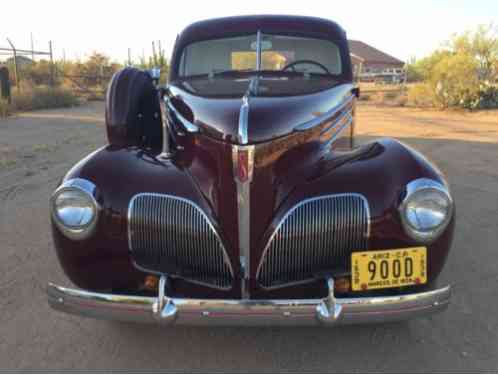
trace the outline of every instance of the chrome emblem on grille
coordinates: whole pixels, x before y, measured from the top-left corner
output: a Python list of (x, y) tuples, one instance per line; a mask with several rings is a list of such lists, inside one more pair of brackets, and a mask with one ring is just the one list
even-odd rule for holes
[(254, 164), (254, 146), (233, 146), (232, 155), (233, 167), (233, 171), (237, 189), (238, 222), (239, 247), (241, 263), (241, 268), (243, 272), (242, 287), (242, 298), (249, 298), (249, 286), (248, 284), (250, 272), (250, 186), (252, 181)]

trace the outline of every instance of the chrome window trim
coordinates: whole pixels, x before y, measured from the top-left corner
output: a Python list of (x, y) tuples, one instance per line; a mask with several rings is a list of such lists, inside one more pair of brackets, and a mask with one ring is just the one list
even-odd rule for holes
[[(454, 201), (447, 186), (435, 180), (428, 178), (420, 178), (411, 181), (406, 186), (406, 194), (400, 204), (398, 210), (403, 227), (406, 233), (413, 239), (424, 244), (429, 244), (435, 241), (441, 233), (445, 230), (453, 215), (454, 207)], [(444, 193), (449, 202), (449, 208), (448, 213), (443, 222), (435, 229), (429, 232), (425, 232), (414, 229), (407, 221), (405, 214), (405, 210), (411, 196), (415, 193), (424, 190), (435, 190)]]
[[(97, 186), (92, 182), (82, 178), (74, 178), (65, 181), (54, 191), (50, 199), (50, 210), (52, 219), (59, 230), (67, 237), (73, 240), (82, 240), (87, 238), (92, 235), (95, 231), (100, 213), (102, 209), (96, 198)], [(62, 223), (54, 208), (56, 199), (63, 191), (73, 191), (78, 189), (89, 197), (95, 209), (95, 214), (91, 221), (86, 225), (82, 227), (81, 226), (75, 227), (68, 226)]]
[[(127, 231), (128, 247), (131, 254), (133, 252), (132, 239), (131, 218), (133, 205), (136, 199), (143, 196), (151, 196), (172, 199), (180, 201), (190, 205), (200, 213), (219, 242), (223, 254), (223, 258), (230, 272), (233, 284), (234, 273), (231, 261), (225, 248), (224, 242), (209, 218), (203, 210), (194, 202), (188, 199), (167, 194), (147, 192), (142, 192), (133, 196), (128, 205), (127, 216)], [(228, 290), (232, 288), (232, 284), (228, 287), (223, 287), (193, 279), (179, 275), (167, 275), (172, 278), (177, 278), (188, 281), (195, 284), (221, 290)], [(146, 272), (158, 275), (163, 275), (163, 273), (145, 268), (136, 263), (133, 257), (131, 260), (136, 268)]]
[[(368, 201), (364, 195), (357, 193), (342, 193), (340, 194), (336, 194), (326, 195), (304, 199), (292, 207), (283, 217), (279, 222), (266, 244), (260, 259), (256, 273), (256, 280), (259, 280), (260, 273), (267, 254), (274, 238), (279, 232), (281, 227), (292, 214), (299, 208), (311, 202), (325, 199), (345, 197), (355, 197), (360, 198), (363, 202), (367, 218), (367, 226), (365, 236), (367, 240), (370, 238), (371, 222), (370, 209)], [(305, 280), (301, 280), (270, 287), (261, 287), (266, 290), (270, 290), (306, 283), (311, 281), (314, 279), (307, 279)]]

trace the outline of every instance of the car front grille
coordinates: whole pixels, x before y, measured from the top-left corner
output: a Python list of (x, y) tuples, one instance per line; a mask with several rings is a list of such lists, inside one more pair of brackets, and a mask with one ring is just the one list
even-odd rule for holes
[(173, 196), (151, 193), (144, 193), (134, 196), (130, 203), (128, 213), (128, 230), (129, 246), (133, 260), (138, 267), (147, 271), (179, 277), (205, 285), (222, 289), (230, 289), (233, 278), (233, 274), (230, 262), (220, 238), (208, 218), (200, 208), (191, 201)]
[(351, 193), (318, 197), (306, 200), (293, 207), (284, 217), (271, 237), (265, 249), (257, 271), (258, 284), (264, 288), (272, 288), (310, 280), (328, 272), (348, 270), (350, 263), (350, 256), (353, 251), (366, 250), (369, 231), (369, 209), (367, 201), (362, 195)]

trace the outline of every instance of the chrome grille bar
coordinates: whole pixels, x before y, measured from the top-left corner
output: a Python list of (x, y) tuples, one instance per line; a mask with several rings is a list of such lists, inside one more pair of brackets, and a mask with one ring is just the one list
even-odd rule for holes
[(366, 250), (369, 232), (369, 209), (367, 200), (361, 194), (352, 193), (335, 195), (323, 196), (309, 199), (301, 202), (292, 208), (283, 218), (272, 235), (264, 251), (256, 276), (259, 283), (263, 288), (272, 288), (310, 280), (320, 275), (337, 270), (348, 270), (350, 263), (350, 254), (354, 251)]
[(130, 203), (128, 211), (128, 236), (131, 255), (137, 267), (150, 272), (180, 277), (200, 284), (223, 289), (230, 289), (234, 275), (231, 264), (220, 237), (204, 212), (195, 204), (189, 200), (173, 196), (153, 193), (142, 193), (133, 197)]

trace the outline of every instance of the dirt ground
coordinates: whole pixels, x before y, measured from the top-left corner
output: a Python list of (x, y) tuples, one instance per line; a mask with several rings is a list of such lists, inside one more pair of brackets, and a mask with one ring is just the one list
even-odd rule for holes
[(409, 372), (498, 370), (498, 112), (473, 114), (418, 111), (413, 109), (385, 108), (363, 105), (358, 110), (358, 130), (363, 140), (379, 136), (392, 136), (417, 148), (434, 160), (448, 176), (457, 205), (458, 219), (453, 248), (441, 278), (441, 283), (450, 282), (455, 287), (449, 311), (436, 316), (394, 324), (332, 328), (209, 328), (163, 327), (91, 320), (51, 311), (46, 302), (45, 287), (47, 280), (68, 285), (54, 253), (49, 227), (48, 198), (61, 176), (80, 158), (105, 142), (102, 103), (90, 103), (79, 108), (35, 112), (0, 121), (0, 369), (161, 369), (165, 371), (267, 372), (278, 371), (303, 372), (319, 371), (326, 372)]

